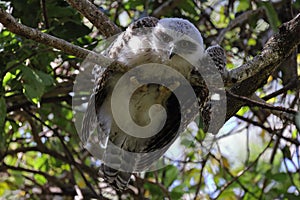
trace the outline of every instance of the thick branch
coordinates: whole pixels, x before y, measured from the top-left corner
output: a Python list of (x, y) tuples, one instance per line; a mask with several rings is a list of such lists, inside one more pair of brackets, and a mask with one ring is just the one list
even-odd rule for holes
[(76, 56), (76, 57), (85, 59), (88, 55), (88, 59), (97, 63), (101, 63), (104, 66), (108, 66), (112, 61), (112, 60), (102, 55), (75, 45), (72, 44), (62, 39), (58, 38), (55, 37), (32, 28), (19, 23), (17, 21), (15, 18), (0, 7), (0, 23), (1, 23), (11, 32), (16, 34), (43, 44), (48, 45), (55, 48), (60, 50), (68, 54)]
[[(300, 13), (295, 18), (288, 22), (283, 24), (279, 29), (279, 33), (275, 34), (267, 43), (259, 55), (255, 56), (253, 60), (246, 63), (240, 67), (236, 69), (232, 70), (233, 77), (235, 77), (239, 83), (236, 84), (229, 90), (233, 93), (238, 95), (243, 96), (249, 97), (250, 96), (265, 83), (267, 79), (276, 68), (287, 58), (300, 43), (300, 39), (299, 35), (300, 29)], [(230, 97), (228, 97), (227, 110), (227, 119), (233, 116), (244, 104), (244, 102)]]
[(11, 32), (24, 37), (34, 40), (34, 41), (48, 45), (63, 51), (69, 54), (76, 56), (80, 58), (85, 58), (91, 51), (85, 49), (67, 42), (66, 41), (47, 34), (37, 30), (18, 23), (16, 19), (0, 7), (0, 23), (1, 23)]
[(103, 13), (93, 4), (90, 1), (86, 0), (67, 0), (68, 3), (77, 10), (89, 20), (93, 25), (97, 27), (97, 28), (103, 36), (108, 37), (112, 36), (121, 32), (121, 29), (117, 26)]

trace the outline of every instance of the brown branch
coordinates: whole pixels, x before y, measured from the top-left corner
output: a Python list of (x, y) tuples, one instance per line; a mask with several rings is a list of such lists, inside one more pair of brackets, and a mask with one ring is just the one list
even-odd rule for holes
[(88, 55), (90, 60), (96, 60), (97, 63), (102, 62), (106, 63), (111, 62), (111, 60), (92, 51), (83, 48), (72, 44), (64, 40), (50, 35), (29, 27), (21, 24), (17, 22), (15, 18), (0, 7), (0, 23), (2, 23), (4, 27), (5, 27), (11, 32), (24, 37), (35, 41), (55, 48), (61, 50), (66, 53), (73, 55), (79, 58), (86, 58)]
[(60, 39), (44, 33), (35, 29), (28, 27), (17, 22), (18, 21), (0, 7), (0, 21), (9, 31), (18, 35), (26, 37), (26, 38), (34, 40), (34, 41), (48, 45), (64, 51), (65, 52), (76, 56), (80, 58), (85, 58), (90, 52), (87, 50), (77, 46), (69, 43), (64, 40)]
[[(250, 96), (265, 83), (267, 79), (276, 68), (287, 58), (300, 43), (300, 38), (298, 35), (300, 31), (300, 13), (295, 18), (288, 22), (283, 24), (279, 29), (279, 33), (275, 34), (267, 43), (259, 55), (255, 56), (253, 60), (246, 63), (240, 67), (231, 71), (231, 72), (238, 82), (231, 89), (230, 87), (230, 92), (235, 94), (241, 96), (249, 97)], [(227, 114), (226, 118), (227, 120), (235, 114), (246, 102), (233, 98), (229, 97), (227, 99)]]
[(266, 101), (277, 96), (287, 92), (289, 90), (290, 90), (294, 89), (299, 90), (300, 86), (300, 82), (299, 78), (300, 78), (299, 76), (298, 79), (293, 79), (288, 82), (288, 84), (287, 84), (282, 88), (270, 94), (263, 97), (262, 99)]
[(264, 124), (258, 122), (243, 116), (237, 115), (235, 115), (235, 117), (243, 121), (249, 123), (247, 124), (251, 124), (255, 126), (259, 127), (264, 130), (265, 130), (269, 133), (273, 133), (274, 131), (273, 129), (268, 127), (264, 126)]
[(67, 0), (68, 3), (77, 10), (89, 20), (99, 31), (103, 36), (108, 37), (112, 36), (121, 32), (121, 29), (117, 26), (102, 12), (93, 4), (90, 1), (86, 0)]
[(210, 154), (209, 153), (203, 161), (201, 168), (199, 179), (199, 181), (196, 186), (196, 190), (194, 200), (197, 200), (198, 199), (198, 195), (200, 191), (201, 187), (202, 183), (203, 185), (202, 178), (203, 180), (204, 170), (206, 165)]
[(292, 109), (279, 106), (274, 106), (270, 104), (264, 102), (260, 102), (250, 98), (238, 95), (235, 94), (229, 91), (227, 91), (227, 93), (228, 97), (232, 97), (240, 100), (244, 102), (248, 105), (251, 106), (255, 106), (266, 109), (278, 111), (287, 113), (292, 114), (296, 114), (297, 112), (297, 111)]
[(45, 24), (45, 28), (48, 29), (49, 27), (48, 15), (46, 7), (46, 3), (45, 0), (40, 0), (41, 8), (42, 12), (42, 16)]
[[(300, 144), (300, 142), (296, 139), (289, 138), (285, 136), (282, 136), (284, 135), (277, 132), (280, 130), (276, 129), (274, 130), (271, 128), (266, 127), (262, 124), (256, 121), (254, 121), (248, 118), (242, 116), (236, 115), (235, 116), (235, 117), (248, 123), (261, 128), (262, 129), (266, 130), (268, 133), (273, 134), (277, 136), (279, 137), (277, 138), (283, 139), (295, 145), (299, 146)], [(285, 128), (281, 129), (282, 130)]]

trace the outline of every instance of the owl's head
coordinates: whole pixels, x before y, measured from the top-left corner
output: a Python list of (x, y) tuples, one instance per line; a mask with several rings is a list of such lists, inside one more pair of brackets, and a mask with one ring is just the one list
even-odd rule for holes
[(192, 23), (187, 20), (179, 18), (165, 18), (158, 21), (158, 23), (155, 27), (153, 33), (153, 44), (156, 50), (163, 53), (162, 57), (166, 57), (168, 59), (172, 59), (179, 56), (185, 59), (190, 62), (195, 63), (204, 53), (204, 48), (202, 36), (198, 30)]

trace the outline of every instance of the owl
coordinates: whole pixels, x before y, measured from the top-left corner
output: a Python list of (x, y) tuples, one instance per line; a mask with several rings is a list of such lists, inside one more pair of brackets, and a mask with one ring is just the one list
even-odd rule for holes
[[(93, 73), (95, 77), (95, 86), (91, 95), (82, 123), (81, 136), (84, 144), (92, 143), (98, 145), (101, 150), (101, 159), (103, 163), (101, 167), (101, 172), (105, 180), (117, 190), (123, 190), (127, 188), (132, 173), (146, 170), (166, 152), (178, 136), (195, 117), (199, 111), (208, 114), (202, 110), (209, 101), (209, 93), (204, 81), (196, 68), (200, 59), (207, 54), (212, 57), (219, 71), (223, 72), (224, 66), (224, 54), (220, 46), (211, 47), (205, 52), (202, 36), (196, 27), (187, 20), (179, 18), (165, 18), (159, 20), (153, 17), (145, 17), (131, 24), (124, 32), (117, 36), (109, 47), (104, 51), (104, 55), (129, 67), (127, 71), (117, 70), (115, 66), (104, 68), (100, 65), (95, 66)], [(160, 70), (159, 65), (168, 66), (184, 77), (191, 85), (177, 83), (172, 73), (165, 69)], [(144, 129), (134, 134), (129, 131), (132, 126), (146, 127), (150, 123), (154, 124), (150, 131)], [(197, 95), (197, 102), (191, 102), (187, 87), (192, 87)], [(129, 84), (137, 86), (128, 99), (122, 93), (128, 89)], [(129, 116), (125, 115), (123, 103), (112, 105), (116, 101), (128, 101)], [(126, 82), (118, 84), (128, 71), (136, 69), (136, 74), (131, 74)], [(139, 66), (149, 65), (152, 70), (139, 70)], [(158, 84), (154, 81), (163, 79), (169, 86)], [(176, 91), (180, 91), (180, 95), (184, 97), (179, 101), (176, 96)], [(117, 94), (113, 93), (117, 86), (121, 88)], [(117, 117), (121, 118), (122, 127)], [(218, 52), (214, 58), (214, 51)], [(154, 130), (155, 134), (149, 133)]]

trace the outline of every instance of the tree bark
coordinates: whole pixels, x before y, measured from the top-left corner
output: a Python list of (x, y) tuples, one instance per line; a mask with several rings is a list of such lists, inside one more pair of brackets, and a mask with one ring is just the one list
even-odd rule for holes
[[(267, 81), (267, 79), (272, 73), (294, 50), (300, 43), (300, 39), (299, 35), (300, 31), (300, 13), (295, 18), (283, 24), (279, 28), (279, 32), (269, 39), (269, 40), (264, 47), (261, 53), (253, 58), (254, 59), (246, 63), (240, 67), (235, 69), (231, 72), (237, 83), (233, 85), (229, 90), (233, 93), (242, 96), (249, 97)], [(229, 97), (227, 99), (227, 114), (226, 118), (227, 120), (235, 114), (245, 103), (245, 102)]]

